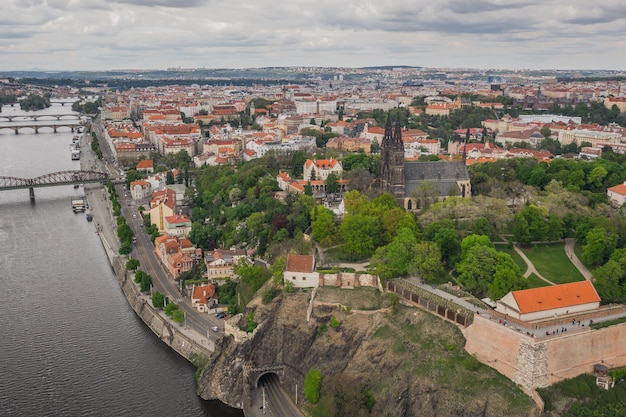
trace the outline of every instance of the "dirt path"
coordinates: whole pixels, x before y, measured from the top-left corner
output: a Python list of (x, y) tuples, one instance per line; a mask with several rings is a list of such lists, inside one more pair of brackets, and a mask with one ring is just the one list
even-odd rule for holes
[(586, 268), (578, 258), (574, 251), (575, 239), (571, 238), (567, 238), (565, 241), (565, 251), (574, 265), (580, 272), (586, 280), (591, 280), (592, 276), (591, 272)]
[(520, 255), (527, 265), (527, 270), (522, 277), (527, 278), (534, 273), (538, 277), (551, 285), (556, 285), (556, 284), (542, 276), (536, 269), (533, 264), (519, 247), (515, 244), (514, 249), (518, 255)]

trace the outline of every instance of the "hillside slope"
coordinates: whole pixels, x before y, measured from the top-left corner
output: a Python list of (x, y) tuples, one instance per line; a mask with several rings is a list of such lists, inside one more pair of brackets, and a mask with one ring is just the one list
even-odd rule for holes
[[(389, 309), (394, 299), (371, 289), (346, 290), (322, 288), (316, 298), (317, 302), (328, 303), (314, 307), (311, 321), (306, 323), (306, 313), (311, 291), (282, 295), (266, 306), (257, 301), (248, 306), (260, 327), (252, 340), (237, 344), (232, 337), (226, 337), (210, 359), (199, 380), (198, 393), (204, 399), (218, 399), (233, 406), (241, 407), (243, 364), (257, 366), (283, 364), (286, 370), (280, 381), (287, 387), (304, 386), (305, 377), (310, 368), (320, 370), (324, 377), (319, 408), (326, 410), (326, 415), (341, 416), (420, 416), (424, 417), (539, 416), (534, 403), (509, 380), (465, 353), (463, 347), (465, 342), (460, 332), (455, 326), (418, 309), (399, 305)], [(332, 316), (340, 322), (336, 330), (330, 326)], [(304, 401), (303, 410), (310, 413), (314, 407)], [(341, 303), (341, 308), (330, 303)]]

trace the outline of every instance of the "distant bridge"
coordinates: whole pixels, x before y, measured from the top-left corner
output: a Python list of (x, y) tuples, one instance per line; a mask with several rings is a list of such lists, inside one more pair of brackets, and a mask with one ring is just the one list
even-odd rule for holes
[(109, 174), (103, 172), (93, 171), (88, 171), (74, 170), (72, 171), (63, 171), (47, 174), (34, 178), (25, 178), (0, 176), (0, 191), (16, 189), (24, 189), (28, 187), (31, 201), (35, 201), (34, 188), (86, 183), (103, 182), (109, 180)]
[(67, 118), (74, 119), (80, 119), (80, 114), (51, 114), (29, 115), (4, 115), (0, 112), (0, 119), (5, 119), (11, 122), (15, 119), (19, 119), (16, 121), (29, 121), (33, 120), (35, 121), (44, 119), (48, 118), (54, 120), (69, 119)]
[(9, 122), (4, 122), (0, 121), (0, 131), (4, 129), (12, 129), (18, 135), (20, 130), (28, 128), (33, 129), (35, 133), (39, 133), (39, 130), (43, 128), (50, 128), (56, 133), (58, 128), (63, 127), (69, 128), (73, 131), (77, 127), (81, 125), (81, 121), (79, 119), (71, 120), (28, 120)]

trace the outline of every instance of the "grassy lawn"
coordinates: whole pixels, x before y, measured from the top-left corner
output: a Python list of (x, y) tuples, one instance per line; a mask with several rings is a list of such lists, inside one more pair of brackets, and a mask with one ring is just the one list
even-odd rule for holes
[(528, 284), (529, 288), (536, 288), (540, 287), (549, 286), (550, 284), (543, 280), (533, 273), (526, 279), (526, 280)]
[(527, 266), (525, 262), (514, 249), (509, 249), (504, 245), (496, 245), (495, 248), (499, 251), (509, 254), (512, 257), (513, 261), (519, 266), (522, 276), (527, 270)]
[(534, 265), (538, 272), (546, 278), (556, 284), (559, 284), (584, 280), (584, 278), (571, 262), (565, 253), (564, 243), (556, 244), (536, 245), (532, 247), (521, 248)]

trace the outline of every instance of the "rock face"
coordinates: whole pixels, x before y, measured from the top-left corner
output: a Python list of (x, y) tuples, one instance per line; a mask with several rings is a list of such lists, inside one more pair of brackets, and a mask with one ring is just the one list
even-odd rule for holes
[[(414, 308), (400, 306), (396, 313), (368, 311), (360, 313), (325, 305), (315, 307), (310, 322), (305, 321), (310, 293), (297, 292), (280, 296), (268, 305), (250, 305), (259, 328), (252, 339), (239, 343), (227, 336), (223, 339), (201, 374), (197, 391), (203, 399), (217, 399), (234, 407), (243, 408), (244, 367), (284, 366), (280, 381), (286, 387), (299, 386), (304, 393), (304, 380), (310, 368), (318, 369), (324, 375), (320, 404), (336, 416), (421, 416), (425, 417), (532, 416), (539, 415), (530, 399), (511, 382), (463, 352), (464, 338), (455, 326)], [(330, 325), (333, 316), (341, 323), (336, 329)], [(311, 407), (300, 398), (303, 407)]]

